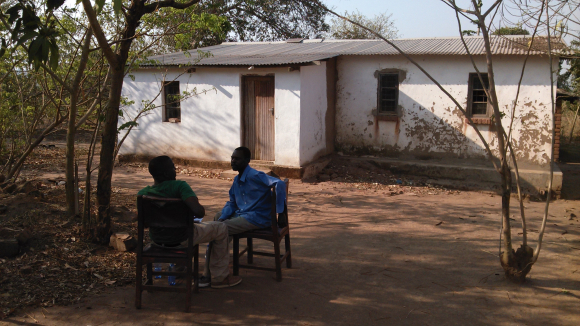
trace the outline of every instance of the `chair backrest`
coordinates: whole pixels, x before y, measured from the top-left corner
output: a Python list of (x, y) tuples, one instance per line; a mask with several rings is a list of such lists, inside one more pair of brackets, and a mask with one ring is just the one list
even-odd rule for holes
[(189, 227), (193, 222), (193, 213), (184, 201), (178, 198), (167, 198), (141, 195), (137, 197), (138, 207), (138, 214), (139, 222), (142, 222), (144, 227), (157, 227), (176, 228)]
[(288, 194), (289, 180), (286, 178), (284, 182), (286, 186), (286, 200), (284, 206), (284, 210), (282, 213), (276, 214), (276, 196), (275, 185), (272, 186), (270, 190), (271, 191), (272, 205), (272, 226), (277, 225), (278, 228), (285, 228), (288, 224), (288, 217), (287, 206)]

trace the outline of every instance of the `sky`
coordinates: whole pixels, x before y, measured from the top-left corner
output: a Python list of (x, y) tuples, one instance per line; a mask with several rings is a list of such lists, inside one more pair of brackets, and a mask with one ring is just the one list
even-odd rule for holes
[[(446, 5), (440, 0), (321, 0), (329, 7), (333, 7), (337, 13), (351, 12), (357, 10), (362, 14), (368, 17), (372, 17), (379, 13), (384, 13), (391, 14), (401, 38), (440, 37), (459, 36), (459, 30), (457, 26), (457, 21), (453, 10)], [(476, 30), (476, 26), (464, 19), (462, 21), (462, 30)], [(471, 2), (470, 0), (456, 0), (458, 6), (468, 9)], [(494, 2), (488, 0), (483, 0), (484, 8)], [(519, 21), (516, 17), (510, 18), (515, 22)], [(578, 25), (574, 28), (578, 31)]]
[[(395, 25), (399, 31), (399, 35), (403, 38), (438, 37), (459, 36), (456, 18), (453, 10), (438, 0), (327, 0), (323, 0), (329, 7), (333, 7), (337, 13), (351, 12), (357, 10), (365, 16), (372, 17), (379, 13), (393, 14), (391, 18), (395, 21)], [(462, 24), (463, 29), (475, 29), (475, 25), (463, 21)], [(462, 2), (458, 0), (458, 5)]]

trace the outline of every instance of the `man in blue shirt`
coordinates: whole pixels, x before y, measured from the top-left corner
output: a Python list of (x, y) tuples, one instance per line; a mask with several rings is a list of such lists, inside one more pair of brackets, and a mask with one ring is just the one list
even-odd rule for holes
[[(221, 221), (227, 226), (229, 235), (239, 234), (251, 230), (265, 228), (271, 226), (271, 219), (270, 215), (271, 207), (271, 200), (270, 187), (275, 184), (276, 186), (276, 210), (278, 214), (283, 212), (286, 199), (286, 184), (281, 180), (267, 175), (250, 167), (251, 153), (249, 149), (245, 147), (237, 147), (231, 156), (231, 165), (233, 170), (239, 173), (234, 179), (233, 183), (229, 191), (229, 200), (220, 213), (216, 214), (214, 220)], [(209, 282), (210, 275), (209, 264), (210, 259), (206, 259), (205, 275), (201, 279), (200, 284)]]
[(267, 175), (263, 172), (250, 168), (249, 164), (251, 157), (251, 153), (249, 149), (245, 147), (238, 147), (234, 151), (231, 157), (231, 165), (233, 170), (240, 174), (235, 177), (229, 192), (230, 200), (226, 203), (217, 220), (222, 221), (228, 226), (229, 235), (236, 234), (255, 229), (265, 228), (271, 226), (271, 219), (270, 215), (271, 207), (271, 195), (269, 190), (272, 185), (276, 184), (276, 197), (277, 201), (276, 206), (277, 213), (283, 212), (286, 194), (286, 186), (284, 182), (279, 179)]

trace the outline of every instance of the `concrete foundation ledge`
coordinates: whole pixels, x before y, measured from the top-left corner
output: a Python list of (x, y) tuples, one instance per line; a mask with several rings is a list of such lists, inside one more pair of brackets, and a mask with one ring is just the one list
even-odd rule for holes
[[(307, 179), (315, 177), (331, 160), (332, 156), (329, 155), (318, 159), (315, 161), (300, 167), (277, 165), (272, 162), (255, 160), (250, 162), (250, 166), (261, 171), (270, 171), (282, 178), (301, 179)], [(212, 169), (231, 170), (230, 162), (192, 159), (188, 159), (177, 157), (172, 157), (173, 162), (178, 165)], [(147, 163), (156, 156), (144, 155), (124, 154), (118, 156), (119, 163), (130, 163), (132, 162)]]
[[(448, 163), (400, 160), (389, 158), (367, 157), (347, 157), (350, 159), (371, 161), (376, 165), (397, 174), (406, 174), (427, 177), (431, 179), (442, 179), (453, 180), (456, 185), (458, 182), (467, 189), (487, 189), (494, 186), (499, 186), (501, 182), (500, 176), (489, 162), (489, 166), (462, 164), (459, 162)], [(542, 167), (533, 168), (519, 169), (520, 183), (523, 191), (528, 194), (539, 195), (544, 195), (548, 189), (550, 173), (548, 168)], [(553, 173), (552, 190), (558, 197), (561, 193), (563, 178), (563, 173), (556, 164)], [(512, 175), (513, 186), (515, 190), (516, 185), (515, 172)]]

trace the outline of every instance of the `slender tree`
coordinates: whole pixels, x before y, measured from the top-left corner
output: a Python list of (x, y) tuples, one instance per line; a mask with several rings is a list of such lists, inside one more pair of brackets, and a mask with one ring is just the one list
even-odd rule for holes
[[(458, 24), (458, 29), (465, 48), (482, 83), (482, 76), (487, 75), (489, 82), (489, 88), (485, 90), (489, 102), (493, 108), (493, 121), (495, 129), (498, 151), (492, 151), (489, 145), (477, 128), (475, 130), (486, 149), (496, 170), (501, 177), (502, 221), (501, 244), (499, 258), (507, 278), (516, 282), (524, 281), (531, 268), (538, 258), (547, 221), (549, 204), (551, 197), (553, 169), (553, 156), (550, 161), (550, 173), (546, 204), (536, 248), (529, 246), (527, 240), (527, 228), (516, 157), (511, 144), (511, 135), (514, 113), (507, 132), (502, 121), (503, 111), (501, 113), (495, 86), (493, 60), (490, 35), (490, 24), (503, 4), (503, 0), (496, 0), (488, 7), (484, 9), (482, 1), (471, 0), (471, 7), (467, 9), (458, 6), (454, 0), (440, 0), (455, 12)], [(546, 52), (550, 58), (549, 66), (545, 69), (553, 82), (552, 59), (552, 48), (550, 31), (557, 30), (550, 25), (556, 15), (549, 15), (549, 9), (548, 0), (544, 0), (538, 8), (535, 17), (524, 21), (534, 27), (528, 49), (528, 54), (534, 46), (534, 40), (539, 28), (543, 25), (547, 34), (545, 48)], [(480, 72), (475, 62), (463, 37), (459, 16), (464, 16), (477, 26), (482, 35), (485, 47), (486, 71)], [(412, 58), (398, 47), (391, 40), (372, 29), (335, 12), (327, 8), (317, 0), (315, 0), (320, 6), (335, 16), (360, 28), (364, 29), (390, 45), (417, 67), (445, 94), (450, 98), (471, 124), (475, 126), (461, 104), (435, 79)], [(523, 233), (523, 243), (518, 249), (514, 251), (510, 221), (510, 204), (512, 184), (512, 172), (515, 172), (517, 189), (519, 199)], [(552, 149), (554, 145), (555, 116), (553, 87), (551, 87), (552, 97)], [(517, 94), (511, 110), (515, 110), (518, 103), (519, 90), (525, 69), (527, 60), (526, 56), (520, 77)], [(499, 159), (499, 165), (494, 162), (493, 158)], [(510, 166), (510, 158), (514, 167)]]

